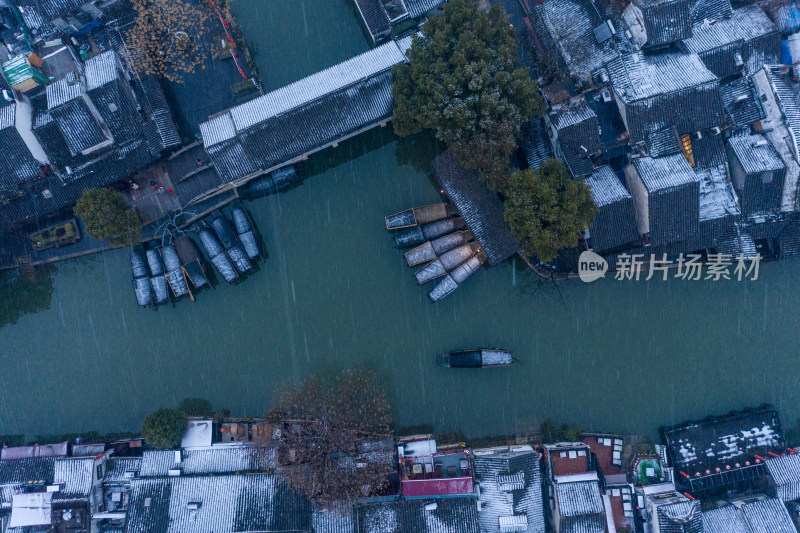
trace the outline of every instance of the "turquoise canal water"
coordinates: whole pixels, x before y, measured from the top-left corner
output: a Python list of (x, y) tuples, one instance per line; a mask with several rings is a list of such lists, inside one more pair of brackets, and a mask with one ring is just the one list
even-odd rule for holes
[[(553, 286), (542, 284), (517, 261), (481, 270), (455, 293), (434, 306), (427, 300), (428, 287), (419, 287), (382, 225), (385, 214), (439, 200), (426, 166), (439, 147), (428, 137), (399, 141), (388, 128), (371, 132), (314, 156), (301, 171), (306, 178), (297, 188), (247, 204), (265, 240), (269, 256), (259, 271), (237, 286), (222, 285), (198, 295), (196, 303), (184, 301), (152, 311), (136, 308), (126, 250), (62, 263), (38, 285), (0, 288), (0, 393), (0, 434), (135, 429), (146, 413), (162, 406), (173, 406), (186, 396), (201, 396), (237, 414), (256, 415), (264, 412), (275, 386), (311, 374), (358, 366), (374, 367), (386, 384), (399, 426), (431, 424), (440, 432), (458, 429), (475, 436), (530, 430), (547, 416), (592, 430), (655, 433), (659, 425), (765, 402), (775, 403), (789, 426), (800, 416), (798, 404), (798, 261), (762, 264), (759, 280), (746, 282), (628, 281), (603, 280), (589, 285), (576, 281)], [(267, 87), (276, 87), (368, 48), (349, 0), (237, 0), (237, 14), (251, 42), (257, 43), (257, 60)], [(455, 349), (491, 345), (512, 349), (520, 362), (511, 368), (480, 371), (447, 370), (433, 366), (434, 355)], [(17, 317), (10, 309), (40, 309)]]

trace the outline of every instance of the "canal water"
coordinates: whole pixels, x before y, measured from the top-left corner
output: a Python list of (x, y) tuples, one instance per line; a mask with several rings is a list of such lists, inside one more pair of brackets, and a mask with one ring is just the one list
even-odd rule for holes
[[(382, 224), (384, 216), (412, 206), (435, 202), (440, 197), (428, 173), (428, 162), (440, 148), (429, 136), (398, 140), (388, 126), (315, 155), (301, 171), (306, 178), (297, 188), (247, 204), (264, 237), (269, 257), (251, 277), (237, 286), (221, 285), (190, 300), (153, 310), (136, 308), (126, 250), (62, 263), (36, 283), (0, 286), (0, 434), (137, 429), (146, 413), (163, 406), (174, 406), (185, 396), (200, 396), (241, 415), (262, 415), (276, 386), (315, 373), (358, 367), (374, 368), (388, 390), (398, 426), (433, 425), (437, 431), (461, 430), (469, 437), (530, 431), (546, 416), (590, 430), (655, 433), (659, 425), (766, 402), (775, 403), (789, 426), (800, 416), (797, 399), (800, 365), (797, 343), (799, 284), (797, 260), (762, 265), (758, 281), (617, 281), (542, 283), (516, 260), (480, 271), (459, 290), (436, 305), (427, 300), (428, 287), (419, 287)], [(236, 14), (252, 44), (266, 87), (274, 88), (369, 48), (349, 0), (236, 0)], [(479, 371), (442, 369), (433, 365), (434, 355), (455, 349), (493, 345), (513, 350), (520, 363), (508, 368)]]

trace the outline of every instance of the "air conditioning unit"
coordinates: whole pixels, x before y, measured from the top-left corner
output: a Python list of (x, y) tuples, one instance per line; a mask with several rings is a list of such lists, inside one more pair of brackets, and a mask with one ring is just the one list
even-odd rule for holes
[(699, 139), (698, 140), (703, 138), (702, 133), (700, 131), (696, 131), (698, 132), (695, 132), (695, 139)]
[(718, 135), (721, 133), (721, 129), (717, 126), (716, 126), (712, 128), (711, 129), (714, 135)]

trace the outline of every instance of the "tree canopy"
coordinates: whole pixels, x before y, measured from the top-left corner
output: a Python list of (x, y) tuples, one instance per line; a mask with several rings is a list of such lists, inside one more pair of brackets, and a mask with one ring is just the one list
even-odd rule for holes
[(210, 417), (214, 415), (214, 411), (211, 402), (205, 399), (199, 398), (186, 398), (178, 404), (177, 410), (189, 417)]
[(136, 22), (127, 31), (127, 43), (129, 51), (134, 55), (134, 64), (140, 72), (157, 75), (174, 82), (182, 82), (185, 74), (192, 73), (199, 67), (204, 68), (204, 62), (213, 55), (212, 42), (207, 31), (213, 21), (211, 9), (199, 3), (186, 0), (133, 0), (132, 5), (138, 16)]
[(172, 449), (180, 445), (182, 437), (187, 428), (187, 415), (178, 410), (162, 408), (146, 416), (143, 423), (142, 430), (142, 434), (147, 444), (156, 449)]
[(416, 35), (408, 53), (409, 63), (396, 66), (393, 70), (396, 80), (393, 90), (396, 107), (393, 118), (393, 128), (398, 135), (405, 136), (427, 129), (434, 129), (438, 138), (450, 146), (463, 166), (479, 170), (497, 187), (507, 176), (509, 155), (515, 148), (522, 123), (535, 114), (544, 112), (544, 105), (536, 83), (530, 79), (529, 68), (519, 68), (514, 32), (500, 6), (495, 4), (487, 13), (478, 12), (475, 0), (452, 0), (445, 5), (443, 14), (432, 18), (421, 27), (421, 35)]
[(578, 243), (579, 233), (589, 226), (597, 211), (589, 189), (583, 180), (573, 180), (564, 165), (554, 160), (548, 160), (537, 172), (529, 169), (512, 174), (504, 191), (506, 196), (505, 207), (505, 217), (515, 237), (521, 242), (524, 253), (528, 256), (534, 256), (545, 263), (555, 258), (560, 248), (574, 246)]
[(127, 206), (124, 198), (120, 193), (102, 188), (86, 190), (76, 204), (74, 210), (75, 214), (83, 220), (88, 234), (99, 240), (106, 240), (113, 246), (126, 246), (138, 244), (141, 234), (142, 222), (138, 213), (133, 209)]
[(384, 456), (369, 453), (379, 441), (386, 439), (390, 434), (391, 414), (385, 394), (377, 385), (374, 375), (366, 370), (345, 371), (333, 378), (312, 376), (283, 393), (267, 417), (279, 429), (273, 433), (270, 444), (276, 451), (281, 468), (278, 473), (290, 487), (315, 502), (324, 503), (339, 500), (378, 495), (388, 483), (388, 476), (397, 469), (391, 454)]

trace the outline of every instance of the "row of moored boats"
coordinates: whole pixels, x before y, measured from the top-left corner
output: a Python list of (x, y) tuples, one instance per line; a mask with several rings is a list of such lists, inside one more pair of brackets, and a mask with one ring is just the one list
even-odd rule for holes
[(441, 203), (409, 209), (386, 217), (386, 230), (395, 231), (394, 238), (397, 248), (415, 247), (404, 254), (408, 265), (420, 267), (414, 274), (419, 285), (439, 280), (429, 294), (430, 299), (435, 302), (452, 293), (486, 262), (487, 257), (468, 229), (464, 220), (457, 212), (452, 204)]
[[(249, 214), (238, 200), (230, 210), (230, 218), (220, 210), (215, 210), (211, 215), (194, 226), (189, 232), (178, 231), (176, 235), (169, 233), (158, 247), (141, 245), (133, 249), (130, 257), (135, 295), (139, 306), (159, 305), (167, 303), (172, 299), (187, 296), (194, 301), (194, 292), (212, 285), (207, 267), (206, 258), (218, 276), (229, 283), (235, 282), (242, 276), (253, 270), (255, 262), (261, 257), (260, 239)], [(193, 234), (196, 240), (190, 238), (189, 233)]]

